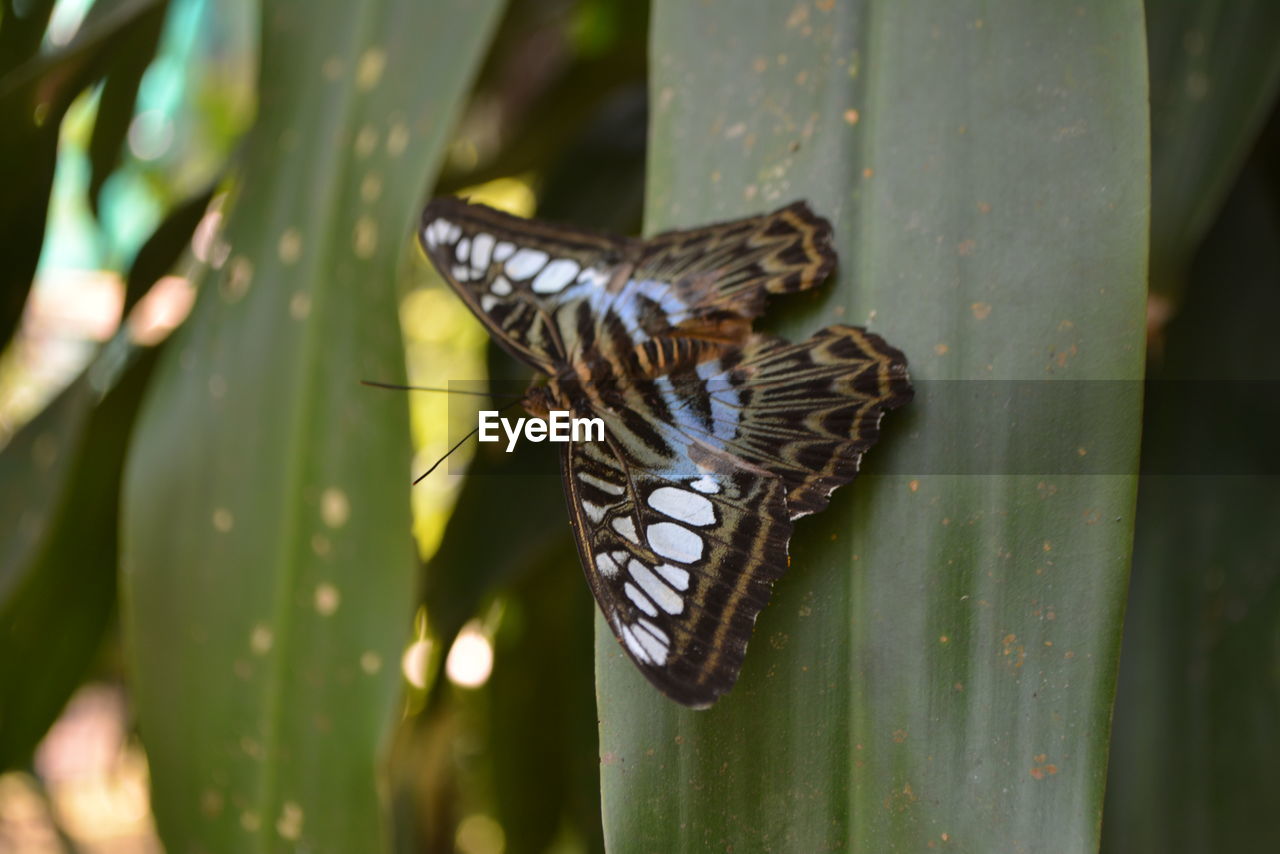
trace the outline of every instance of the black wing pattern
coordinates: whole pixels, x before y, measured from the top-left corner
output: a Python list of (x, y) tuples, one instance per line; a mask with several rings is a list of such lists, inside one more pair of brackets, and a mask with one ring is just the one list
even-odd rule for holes
[(802, 290), (819, 284), (835, 265), (831, 227), (801, 201), (765, 215), (640, 240), (604, 236), (521, 219), (453, 199), (436, 199), (424, 211), (421, 239), (429, 257), (505, 348), (548, 375), (547, 386), (532, 389), (525, 404), (535, 415), (550, 407), (605, 421), (605, 441), (567, 444), (561, 461), (572, 526), (587, 579), (607, 622), (628, 656), (660, 691), (688, 706), (707, 707), (735, 683), (756, 618), (768, 600), (773, 581), (785, 572), (793, 519), (825, 508), (832, 490), (854, 478), (862, 455), (877, 439), (882, 413), (912, 398), (904, 355), (873, 334), (855, 327), (831, 326), (798, 345), (751, 331), (751, 320), (762, 312), (766, 295)]

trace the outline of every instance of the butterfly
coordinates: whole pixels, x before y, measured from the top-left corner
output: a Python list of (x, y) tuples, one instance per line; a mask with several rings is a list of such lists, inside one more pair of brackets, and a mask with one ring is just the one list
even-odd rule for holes
[(831, 225), (801, 201), (767, 214), (642, 239), (611, 236), (517, 217), (455, 198), (436, 198), (424, 210), (419, 238), (427, 257), (503, 348), (547, 377), (531, 386), (522, 402), (530, 414), (544, 416), (552, 409), (604, 420), (605, 441), (562, 443), (561, 470), (573, 533), (590, 588), (620, 647), (657, 689), (683, 705), (704, 709), (733, 687), (756, 619), (771, 594), (772, 583), (786, 571), (794, 520), (825, 508), (833, 490), (855, 478), (862, 454), (877, 440), (882, 412), (906, 404), (913, 397), (904, 355), (861, 327), (831, 326), (799, 344), (753, 331), (752, 321), (764, 311), (766, 296), (812, 289), (826, 278), (836, 263)]

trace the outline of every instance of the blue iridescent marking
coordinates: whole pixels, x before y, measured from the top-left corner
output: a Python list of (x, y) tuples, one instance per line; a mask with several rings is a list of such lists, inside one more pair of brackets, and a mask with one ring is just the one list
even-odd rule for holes
[(724, 443), (736, 437), (740, 416), (741, 396), (732, 386), (719, 359), (698, 364), (695, 370), (706, 386), (711, 409), (713, 434)]

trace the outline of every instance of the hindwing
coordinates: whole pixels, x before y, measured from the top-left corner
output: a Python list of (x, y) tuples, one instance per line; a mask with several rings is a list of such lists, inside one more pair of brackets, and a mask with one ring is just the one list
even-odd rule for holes
[(590, 586), (612, 630), (626, 653), (653, 684), (676, 701), (698, 709), (709, 705), (734, 686), (756, 618), (769, 599), (772, 582), (785, 572), (791, 527), (786, 508), (784, 487), (777, 479), (724, 455), (706, 453), (694, 464), (688, 454), (677, 454), (663, 465), (641, 459), (615, 441), (569, 445), (562, 456), (564, 479), (578, 550)]

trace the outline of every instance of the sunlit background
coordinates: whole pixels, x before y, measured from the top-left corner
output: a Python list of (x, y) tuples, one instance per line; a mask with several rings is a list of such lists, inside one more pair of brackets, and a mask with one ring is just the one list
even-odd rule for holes
[[(93, 137), (104, 86), (100, 83), (77, 97), (61, 124), (56, 171), (39, 265), (17, 338), (0, 357), (0, 446), (65, 388), (122, 329), (137, 343), (156, 344), (181, 322), (191, 307), (200, 269), (234, 263), (220, 237), (223, 177), (241, 136), (252, 125), (256, 96), (258, 4), (252, 0), (171, 0), (151, 61), (141, 77), (119, 160), (103, 181), (95, 175)], [(615, 0), (546, 0), (508, 13), (449, 151), (437, 192), (456, 192), (525, 217), (548, 202), (563, 217), (619, 229), (638, 224), (644, 140), (644, 4)], [(160, 852), (148, 805), (147, 759), (133, 727), (127, 683), (122, 674), (119, 629), (113, 624), (90, 674), (44, 738), (29, 769), (0, 775), (0, 852)], [(502, 631), (517, 639), (524, 630), (521, 604), (501, 593), (486, 598), (446, 651), (435, 647), (427, 607), (419, 607), (399, 664), (405, 681), (404, 726), (397, 747), (429, 812), (447, 789), (453, 848), (468, 854), (497, 854), (506, 848), (506, 832), (495, 816), (492, 772), (486, 769), (489, 700), (480, 695), (495, 669), (495, 639)], [(462, 303), (438, 281), (409, 245), (399, 288), (407, 374), (412, 385), (438, 386), (487, 377), (487, 336)], [(122, 318), (128, 273), (148, 239), (185, 203), (206, 196), (210, 199), (174, 272), (161, 278), (127, 318)], [(424, 561), (437, 551), (472, 448), (464, 444), (443, 469), (413, 489), (414, 532)], [(461, 405), (444, 395), (413, 393), (409, 398), (416, 470), (424, 470), (450, 447), (449, 415)], [(41, 49), (46, 55), (72, 44), (92, 12), (93, 0), (57, 0)], [(565, 818), (548, 849), (563, 852), (594, 850), (597, 844)], [(440, 675), (466, 713), (442, 714), (430, 701)], [(601, 194), (578, 191), (573, 175), (613, 190), (605, 213), (593, 208)], [(447, 766), (415, 759), (442, 739), (450, 743)], [(547, 103), (558, 104), (554, 123), (540, 124), (536, 119)], [(586, 737), (587, 769), (595, 768), (593, 730)], [(367, 656), (360, 665), (372, 673), (385, 664)], [(397, 392), (353, 387), (352, 396)]]

